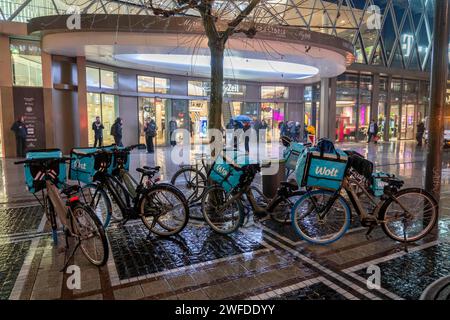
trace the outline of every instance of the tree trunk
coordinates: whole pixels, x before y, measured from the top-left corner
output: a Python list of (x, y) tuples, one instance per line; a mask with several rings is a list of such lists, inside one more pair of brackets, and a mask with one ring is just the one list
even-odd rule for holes
[(209, 125), (209, 129), (217, 129), (222, 130), (222, 114), (223, 92), (223, 81), (224, 77), (223, 75), (224, 53), (224, 45), (223, 41), (218, 40), (210, 44), (211, 58), (211, 86), (210, 101), (208, 121)]
[(217, 129), (222, 130), (222, 114), (223, 92), (223, 68), (224, 44), (220, 41), (216, 41), (215, 44), (210, 46), (211, 54), (211, 92), (209, 108), (209, 117), (208, 121), (210, 129)]

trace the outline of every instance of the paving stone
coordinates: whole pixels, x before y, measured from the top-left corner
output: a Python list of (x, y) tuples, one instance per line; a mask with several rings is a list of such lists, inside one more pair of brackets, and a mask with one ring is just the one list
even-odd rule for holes
[(135, 300), (140, 299), (144, 297), (144, 293), (140, 285), (133, 285), (135, 286), (126, 287), (119, 289), (114, 290), (114, 296), (116, 300)]
[(171, 292), (172, 288), (169, 284), (165, 279), (154, 281), (142, 283), (141, 286), (146, 297), (151, 296), (158, 295), (164, 293)]

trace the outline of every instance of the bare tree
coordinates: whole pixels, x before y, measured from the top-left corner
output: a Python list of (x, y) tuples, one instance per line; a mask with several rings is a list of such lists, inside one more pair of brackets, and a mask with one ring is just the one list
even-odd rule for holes
[[(224, 53), (228, 39), (235, 33), (243, 33), (252, 38), (256, 33), (256, 29), (251, 23), (246, 25), (246, 29), (240, 28), (241, 23), (248, 17), (257, 6), (261, 0), (238, 1), (192, 0), (176, 0), (176, 5), (169, 7), (159, 0), (151, 0), (146, 3), (154, 14), (159, 16), (168, 17), (185, 14), (194, 9), (200, 15), (208, 42), (211, 56), (211, 86), (209, 116), (208, 122), (210, 129), (222, 129), (222, 115), (224, 68)], [(236, 13), (232, 20), (227, 20), (229, 10)]]

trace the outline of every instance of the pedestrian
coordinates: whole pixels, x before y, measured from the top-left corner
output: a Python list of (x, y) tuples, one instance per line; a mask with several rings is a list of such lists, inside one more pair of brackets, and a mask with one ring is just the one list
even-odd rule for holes
[(295, 139), (296, 133), (296, 127), (294, 122), (293, 121), (289, 121), (288, 125), (288, 129), (289, 137), (290, 137), (292, 141), (296, 141), (296, 137)]
[(280, 135), (283, 136), (288, 136), (288, 129), (286, 121), (282, 121), (282, 123), (281, 121), (279, 125)]
[(122, 140), (123, 135), (122, 134), (123, 125), (123, 121), (119, 116), (115, 121), (111, 128), (111, 134), (114, 138), (115, 144), (120, 147), (123, 147)]
[(16, 141), (16, 149), (17, 157), (24, 158), (26, 154), (26, 146), (27, 130), (26, 126), (24, 122), (24, 118), (25, 117), (21, 116), (17, 119), (18, 120), (12, 124), (11, 130), (15, 133)]
[(191, 117), (189, 117), (189, 125), (190, 135), (192, 139), (194, 135), (194, 127), (195, 125)]
[(240, 136), (243, 133), (238, 130), (242, 130), (243, 128), (243, 126), (241, 122), (236, 120), (233, 121), (234, 123), (233, 127), (234, 131), (233, 137), (234, 141), (234, 150), (237, 151), (238, 151), (238, 147)]
[(417, 124), (417, 128), (416, 139), (418, 143), (419, 144), (417, 145), (421, 147), (423, 142), (423, 138), (425, 131), (425, 125), (423, 121), (422, 122), (421, 120), (419, 124)]
[[(368, 132), (368, 142), (366, 143), (370, 143), (372, 140), (373, 137), (374, 139), (378, 134), (378, 126), (377, 122), (373, 119), (372, 119), (369, 125)], [(377, 142), (377, 140), (375, 138), (374, 140), (375, 145)]]
[(94, 148), (98, 147), (102, 147), (103, 145), (103, 131), (104, 127), (100, 120), (100, 116), (96, 116), (96, 120), (92, 123), (92, 129), (94, 132), (94, 136), (95, 140), (94, 144)]
[(157, 127), (156, 123), (154, 119), (147, 119), (144, 125), (144, 129), (145, 137), (146, 141), (147, 153), (154, 153), (154, 142), (153, 140), (156, 136), (157, 131)]
[(301, 127), (300, 122), (296, 122), (295, 125), (295, 141), (298, 142), (300, 141), (300, 137)]
[[(248, 134), (244, 134), (244, 143), (245, 151), (248, 155), (250, 147), (250, 145), (249, 147), (250, 141), (250, 135)], [(243, 129), (244, 133), (251, 129), (251, 123), (249, 122), (244, 122), (243, 125)]]
[(170, 144), (173, 148), (176, 144), (176, 137), (174, 134), (174, 133), (178, 126), (176, 121), (175, 118), (172, 118), (169, 123), (169, 130)]

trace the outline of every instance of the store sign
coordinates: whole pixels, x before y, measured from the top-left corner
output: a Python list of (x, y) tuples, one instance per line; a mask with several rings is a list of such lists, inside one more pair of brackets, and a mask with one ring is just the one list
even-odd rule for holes
[(14, 115), (17, 120), (20, 116), (24, 116), (24, 120), (27, 127), (27, 133), (26, 146), (28, 150), (33, 149), (43, 149), (46, 147), (45, 136), (45, 120), (44, 113), (43, 92), (43, 88), (17, 87), (13, 87), (14, 109)]

